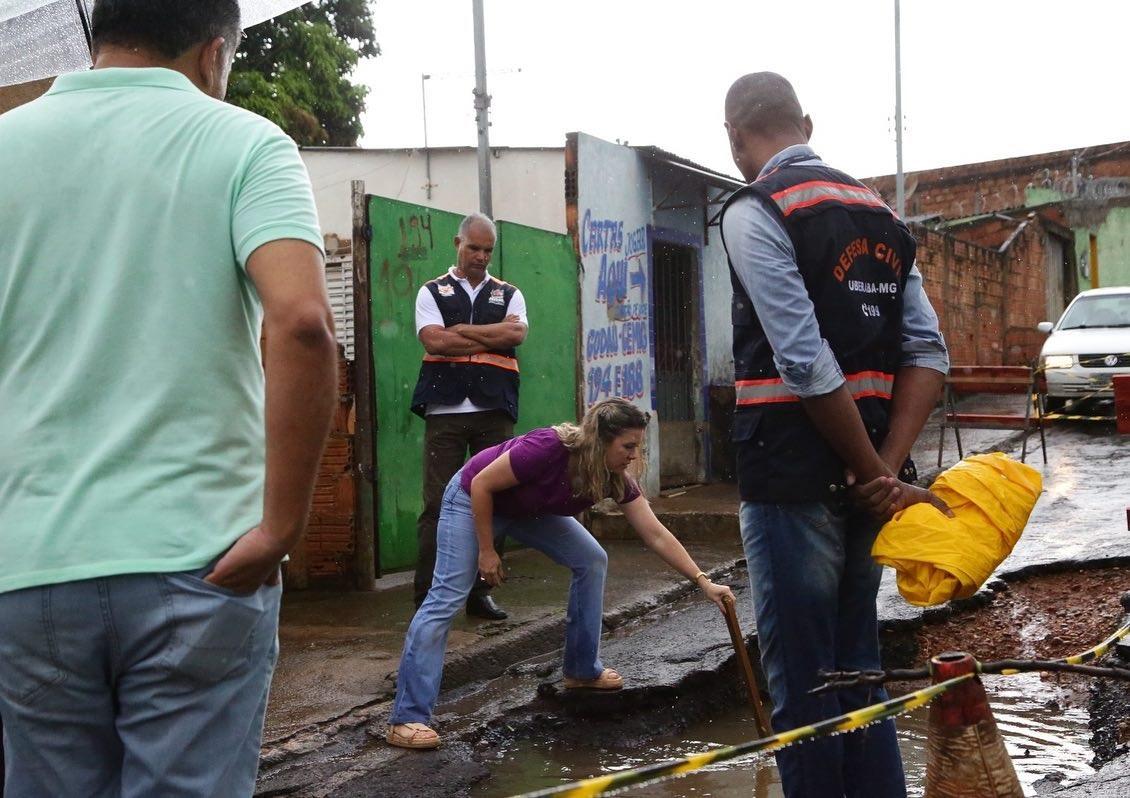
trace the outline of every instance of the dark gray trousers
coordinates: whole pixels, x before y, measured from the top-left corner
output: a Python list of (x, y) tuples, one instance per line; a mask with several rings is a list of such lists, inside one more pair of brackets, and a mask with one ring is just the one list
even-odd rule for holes
[[(417, 522), (418, 557), (414, 581), (414, 600), (417, 607), (422, 603), (430, 588), (436, 559), (436, 532), (443, 493), (452, 476), (460, 469), (469, 457), (485, 449), (503, 442), (513, 436), (514, 421), (502, 410), (470, 413), (429, 415), (425, 420), (423, 471), (423, 510)], [(472, 598), (486, 593), (491, 588), (479, 577), (471, 592)], [(501, 553), (501, 540), (496, 540), (496, 549)]]

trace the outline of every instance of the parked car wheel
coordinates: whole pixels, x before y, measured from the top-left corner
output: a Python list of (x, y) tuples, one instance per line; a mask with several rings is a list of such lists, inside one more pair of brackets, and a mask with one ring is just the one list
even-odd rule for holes
[(1047, 396), (1044, 399), (1044, 413), (1050, 413), (1059, 412), (1064, 409), (1068, 401), (1067, 398)]

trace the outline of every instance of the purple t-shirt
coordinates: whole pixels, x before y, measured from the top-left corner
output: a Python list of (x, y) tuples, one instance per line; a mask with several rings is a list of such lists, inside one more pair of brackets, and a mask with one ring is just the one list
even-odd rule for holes
[[(574, 516), (589, 508), (595, 503), (591, 498), (574, 496), (568, 468), (569, 452), (552, 428), (538, 428), (480, 452), (472, 457), (462, 468), (461, 485), (469, 494), (471, 482), (478, 473), (504, 453), (509, 453), (511, 467), (519, 485), (494, 494), (494, 513), (509, 518), (522, 518), (546, 515)], [(627, 487), (623, 505), (631, 502), (641, 494), (634, 480), (626, 477)]]

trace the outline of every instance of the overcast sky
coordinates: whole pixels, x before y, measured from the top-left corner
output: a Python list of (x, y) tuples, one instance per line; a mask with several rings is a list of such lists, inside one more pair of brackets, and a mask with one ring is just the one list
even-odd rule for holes
[[(562, 146), (566, 132), (577, 130), (635, 145), (653, 144), (722, 171), (735, 174), (722, 126), (722, 100), (733, 78), (750, 71), (773, 70), (790, 79), (814, 124), (813, 146), (828, 162), (862, 177), (895, 171), (893, 0), (698, 0), (694, 2), (485, 0), (488, 89), (493, 98), (491, 144), (513, 146)], [(1130, 103), (1126, 99), (1130, 5), (1122, 0), (903, 0), (901, 5), (904, 166), (909, 171), (1130, 139)], [(431, 146), (474, 145), (472, 0), (376, 0), (374, 14), (382, 55), (359, 66), (354, 78), (370, 87), (362, 146), (377, 148), (419, 146), (424, 142), (420, 74), (432, 74), (426, 84), (428, 140)]]

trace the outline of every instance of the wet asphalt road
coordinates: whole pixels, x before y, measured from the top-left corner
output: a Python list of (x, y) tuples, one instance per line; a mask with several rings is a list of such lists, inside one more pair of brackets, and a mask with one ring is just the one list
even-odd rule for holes
[[(394, 751), (380, 741), (387, 706), (377, 702), (278, 741), (266, 750), (259, 794), (327, 796), (396, 795), (460, 796), (489, 774), (474, 760), (473, 751), (485, 750), (507, 735), (557, 735), (565, 739), (575, 731), (591, 738), (593, 727), (584, 727), (583, 718), (595, 712), (622, 721), (608, 725), (609, 734), (643, 739), (709, 712), (721, 703), (741, 701), (725, 626), (714, 607), (689, 597), (653, 612), (644, 622), (626, 619), (612, 629), (602, 650), (606, 663), (625, 672), (628, 688), (612, 701), (593, 702), (564, 695), (555, 690), (557, 654), (551, 652), (526, 662), (488, 683), (476, 683), (445, 693), (436, 718), (449, 744), (438, 752), (423, 754)], [(1112, 425), (1078, 426), (1051, 429), (1048, 438), (1048, 465), (1030, 456), (1029, 463), (1044, 473), (1045, 490), (1015, 551), (996, 574), (1011, 579), (1031, 571), (1093, 563), (1130, 561), (1130, 534), (1126, 529), (1126, 507), (1130, 502), (1130, 439), (1115, 437)], [(1130, 794), (1130, 765), (1120, 760), (1097, 773), (1093, 783), (1055, 793), (1066, 798), (1100, 798)], [(898, 595), (890, 573), (881, 592), (881, 619), (902, 627), (920, 623), (921, 611), (907, 605)], [(743, 629), (753, 630), (747, 599), (740, 597)], [(734, 587), (744, 591), (744, 568), (727, 572)]]

